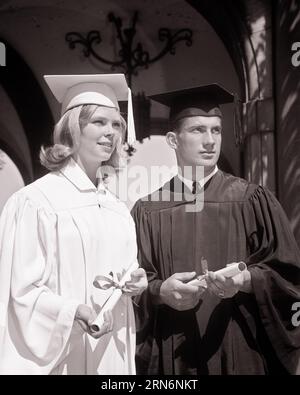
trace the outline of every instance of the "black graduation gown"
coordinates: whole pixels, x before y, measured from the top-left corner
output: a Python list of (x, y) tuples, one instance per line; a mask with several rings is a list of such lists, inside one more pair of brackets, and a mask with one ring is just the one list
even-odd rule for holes
[[(186, 205), (196, 204), (188, 198), (179, 202), (177, 187), (185, 188), (176, 176), (157, 193), (147, 197), (148, 201), (139, 200), (131, 210), (136, 225), (140, 264), (147, 272), (149, 286), (139, 299), (136, 311), (137, 333), (137, 373), (142, 374), (294, 374), (299, 364), (300, 328), (292, 325), (292, 305), (300, 299), (300, 254), (286, 217), (279, 203), (268, 190), (225, 173), (219, 170), (205, 186), (203, 210), (199, 212), (186, 212)], [(207, 261), (209, 270), (215, 271), (232, 262), (245, 261), (251, 271), (253, 294), (239, 292), (231, 299), (220, 299), (206, 292), (202, 295), (198, 305), (194, 309), (180, 312), (160, 303), (159, 290), (162, 282), (176, 272), (196, 271), (200, 275), (199, 265), (203, 256)], [(167, 191), (171, 199), (162, 202), (162, 191)]]

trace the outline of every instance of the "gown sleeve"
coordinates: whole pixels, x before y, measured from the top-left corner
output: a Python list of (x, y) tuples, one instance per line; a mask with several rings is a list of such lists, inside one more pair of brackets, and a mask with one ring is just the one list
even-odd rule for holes
[(146, 271), (148, 280), (148, 284), (147, 293), (151, 300), (151, 303), (155, 304), (159, 304), (160, 300), (159, 295), (162, 282), (158, 273), (158, 269), (155, 265), (155, 257), (154, 250), (153, 246), (151, 242), (152, 239), (151, 234), (151, 222), (149, 217), (150, 213), (143, 207), (140, 201), (138, 201), (133, 208), (131, 213), (135, 223), (136, 227), (137, 240), (138, 250), (138, 260), (140, 264)]
[(135, 298), (135, 303), (134, 307), (135, 311), (136, 329), (136, 362), (137, 374), (148, 374), (148, 365), (153, 363), (156, 366), (159, 353), (154, 334), (158, 325), (157, 318), (157, 311), (160, 307), (160, 300), (159, 295), (162, 282), (158, 266), (155, 258), (154, 247), (151, 241), (153, 240), (151, 236), (152, 232), (151, 222), (149, 217), (150, 213), (145, 209), (139, 200), (133, 208), (131, 212), (133, 218), (136, 226), (137, 241), (138, 249), (138, 259), (140, 266), (144, 268), (147, 274), (148, 284), (148, 288), (140, 295)]
[(46, 373), (50, 372), (57, 361), (61, 358), (71, 333), (78, 304), (76, 300), (66, 299), (58, 294), (57, 285), (53, 279), (56, 268), (54, 264), (56, 257), (55, 224), (56, 219), (55, 214), (46, 211), (22, 193), (16, 193), (8, 201), (2, 213), (0, 223), (0, 361), (10, 361), (13, 350), (26, 361), (42, 367)]
[(300, 254), (286, 215), (275, 197), (266, 189), (258, 187), (250, 197), (245, 205), (243, 214), (246, 227), (250, 253), (249, 260), (249, 269), (251, 273), (253, 291), (258, 307), (260, 318), (266, 332), (279, 359), (288, 372), (295, 374), (300, 366), (300, 327), (292, 325), (292, 316), (294, 312), (292, 307), (295, 302), (300, 301)]

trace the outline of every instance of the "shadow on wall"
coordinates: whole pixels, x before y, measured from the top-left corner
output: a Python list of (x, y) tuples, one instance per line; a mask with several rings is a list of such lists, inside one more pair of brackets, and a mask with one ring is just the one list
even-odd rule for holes
[[(260, 99), (272, 97), (272, 28), (271, 24), (272, 14), (270, 1), (260, 0), (242, 0), (238, 2), (228, 1), (220, 2), (216, 0), (203, 0), (199, 2), (195, 0), (187, 0), (190, 4), (200, 12), (208, 20), (224, 43), (231, 57), (239, 78), (241, 89), (241, 100), (247, 104), (247, 115), (244, 120), (245, 127), (244, 132), (245, 140), (241, 155), (244, 166), (243, 176), (250, 181), (266, 185), (275, 191), (274, 183), (273, 138), (274, 125), (272, 112), (271, 123), (258, 125), (257, 118), (257, 103)], [(262, 118), (266, 115), (262, 110)], [(219, 9), (216, 15), (215, 9)]]
[(276, 192), (276, 187), (274, 165), (274, 107), (272, 99), (273, 95), (272, 44), (271, 6), (268, 2), (256, 1), (239, 2), (239, 12), (245, 22), (243, 26), (244, 34), (244, 45), (247, 80), (248, 97), (247, 98), (247, 116), (245, 120), (245, 133), (248, 139), (246, 153), (246, 166), (248, 175), (248, 179), (268, 187), (274, 192)]
[(276, 194), (276, 183), (274, 179), (274, 159), (275, 155), (274, 148), (274, 114), (272, 96), (273, 96), (272, 87), (272, 70), (270, 69), (271, 57), (268, 56), (272, 42), (267, 38), (265, 20), (263, 23), (263, 16), (258, 17), (257, 21), (253, 20), (251, 24), (255, 25), (259, 21), (262, 25), (263, 29), (249, 37), (249, 42), (245, 44), (248, 48), (248, 74), (257, 76), (249, 81), (249, 101), (247, 104), (247, 118), (245, 130), (246, 136), (250, 139), (247, 146), (249, 179), (268, 187)]
[(300, 7), (298, 1), (294, 0), (286, 1), (281, 0), (277, 11), (278, 39), (279, 50), (277, 56), (277, 61), (278, 77), (276, 82), (277, 90), (277, 118), (278, 136), (279, 180), (279, 197), (288, 216), (298, 244), (300, 247), (300, 154), (300, 97), (299, 93), (300, 85), (300, 67), (294, 67), (291, 62), (292, 53), (291, 48), (293, 42), (300, 41)]

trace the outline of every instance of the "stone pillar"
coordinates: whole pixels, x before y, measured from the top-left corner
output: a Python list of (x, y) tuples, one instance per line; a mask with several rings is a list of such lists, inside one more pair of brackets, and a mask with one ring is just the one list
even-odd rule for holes
[(247, 83), (246, 84), (247, 89), (246, 96), (246, 102), (244, 106), (244, 133), (245, 137), (244, 152), (244, 159), (245, 177), (250, 181), (268, 187), (271, 191), (276, 192), (274, 154), (275, 150), (274, 145), (274, 111), (273, 88), (272, 45), (272, 10), (270, 1), (254, 0), (243, 1), (244, 7), (244, 15), (247, 32), (244, 36), (245, 62)]

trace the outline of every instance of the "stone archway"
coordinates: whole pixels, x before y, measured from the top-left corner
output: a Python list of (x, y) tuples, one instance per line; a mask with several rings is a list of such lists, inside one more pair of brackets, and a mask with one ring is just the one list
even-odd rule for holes
[(10, 145), (0, 137), (0, 149), (4, 151), (12, 160), (15, 164), (19, 170), (26, 185), (32, 181), (32, 174), (26, 163), (24, 161), (16, 151), (12, 145)]
[[(48, 143), (52, 128), (54, 123), (50, 109), (41, 88), (38, 83), (33, 73), (27, 64), (12, 46), (8, 43), (1, 39), (1, 42), (5, 43), (7, 54), (7, 66), (0, 68), (0, 84), (4, 89), (16, 110), (23, 126), (30, 148), (31, 161), (33, 165), (33, 179), (37, 178), (45, 173), (45, 171), (40, 164), (39, 159), (39, 151), (42, 144)], [(2, 141), (2, 147), (16, 163), (26, 183), (33, 181), (31, 171), (21, 159), (13, 146)], [(0, 145), (1, 143), (1, 135), (0, 137)]]

